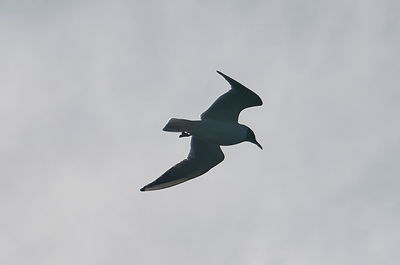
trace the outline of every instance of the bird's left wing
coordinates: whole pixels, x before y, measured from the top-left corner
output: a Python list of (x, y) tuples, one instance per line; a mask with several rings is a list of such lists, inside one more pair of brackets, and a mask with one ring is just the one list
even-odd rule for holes
[(255, 93), (240, 83), (230, 77), (226, 75), (221, 72), (216, 71), (226, 79), (231, 86), (231, 89), (227, 92), (219, 97), (206, 111), (201, 114), (201, 119), (210, 119), (223, 120), (233, 122), (237, 122), (240, 112), (244, 109), (249, 107), (262, 105), (263, 103), (260, 97)]
[(205, 173), (224, 160), (224, 155), (219, 145), (204, 142), (192, 135), (191, 144), (191, 148), (188, 157), (165, 172), (161, 177), (141, 188), (141, 191), (157, 190), (167, 188), (181, 183), (199, 176)]

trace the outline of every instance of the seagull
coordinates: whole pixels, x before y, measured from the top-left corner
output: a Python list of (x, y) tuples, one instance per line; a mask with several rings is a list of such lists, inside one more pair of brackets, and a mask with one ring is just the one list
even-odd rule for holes
[(140, 191), (148, 191), (164, 189), (181, 183), (197, 177), (204, 174), (224, 160), (224, 154), (219, 146), (225, 146), (234, 145), (246, 141), (253, 143), (262, 149), (262, 146), (257, 142), (254, 132), (248, 127), (238, 123), (238, 118), (241, 111), (246, 108), (263, 105), (263, 103), (260, 97), (252, 91), (240, 83), (221, 72), (217, 71), (230, 85), (231, 89), (220, 97), (204, 112), (200, 116), (201, 120), (190, 120), (173, 118), (169, 120), (162, 131), (182, 133), (178, 137), (192, 137), (190, 151), (187, 158), (175, 165), (154, 181), (144, 186)]

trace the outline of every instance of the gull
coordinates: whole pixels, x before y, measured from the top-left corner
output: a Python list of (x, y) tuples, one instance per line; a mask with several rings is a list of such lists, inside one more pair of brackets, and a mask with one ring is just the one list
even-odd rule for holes
[(262, 146), (257, 142), (254, 132), (248, 127), (238, 123), (238, 118), (241, 111), (246, 108), (263, 105), (263, 103), (260, 97), (252, 91), (232, 78), (219, 71), (216, 71), (231, 85), (231, 89), (220, 97), (204, 112), (200, 116), (201, 120), (191, 120), (171, 118), (162, 130), (169, 132), (177, 132), (181, 133), (178, 137), (192, 137), (190, 151), (187, 158), (175, 165), (154, 181), (144, 186), (140, 191), (147, 191), (163, 189), (179, 184), (204, 174), (224, 160), (224, 155), (220, 147), (232, 145), (247, 141), (253, 143), (262, 149)]

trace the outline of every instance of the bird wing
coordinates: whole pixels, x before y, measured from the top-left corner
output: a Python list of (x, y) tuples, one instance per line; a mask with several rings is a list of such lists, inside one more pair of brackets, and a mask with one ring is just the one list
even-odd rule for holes
[(228, 81), (232, 88), (227, 92), (219, 97), (206, 111), (201, 114), (201, 119), (212, 119), (223, 120), (233, 122), (237, 122), (240, 113), (243, 109), (254, 106), (259, 106), (263, 104), (262, 100), (258, 95), (235, 80), (226, 75), (221, 72), (216, 71), (221, 75)]
[(159, 178), (143, 187), (141, 191), (157, 190), (173, 186), (199, 176), (205, 173), (224, 160), (224, 155), (219, 145), (204, 142), (192, 135), (191, 144), (191, 148), (188, 157), (168, 170)]

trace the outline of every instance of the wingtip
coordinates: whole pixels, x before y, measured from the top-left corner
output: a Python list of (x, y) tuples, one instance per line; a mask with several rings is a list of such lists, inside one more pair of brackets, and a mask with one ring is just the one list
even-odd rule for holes
[(139, 190), (142, 192), (146, 191), (146, 188), (145, 190), (146, 186), (143, 187)]
[(224, 77), (227, 76), (225, 74), (218, 70), (216, 70), (217, 73)]
[(233, 88), (239, 88), (243, 87), (243, 88), (247, 89), (246, 87), (234, 79), (227, 75), (217, 70), (216, 72), (222, 76), (232, 87)]

